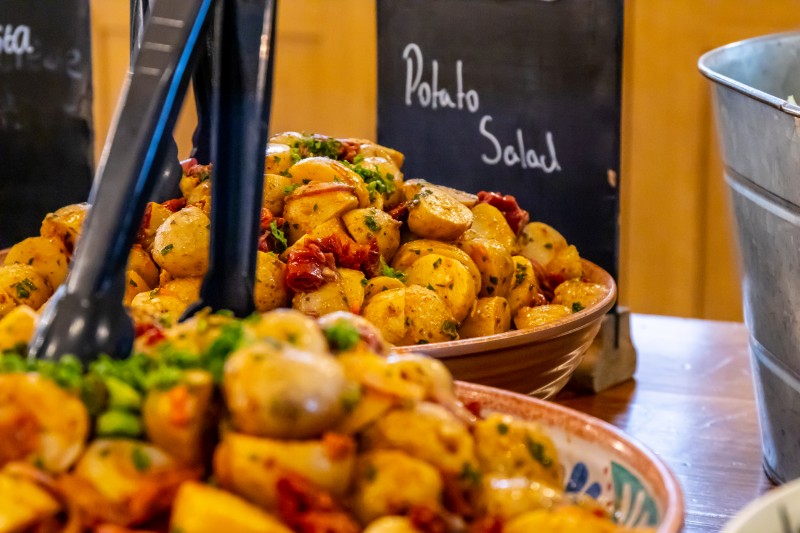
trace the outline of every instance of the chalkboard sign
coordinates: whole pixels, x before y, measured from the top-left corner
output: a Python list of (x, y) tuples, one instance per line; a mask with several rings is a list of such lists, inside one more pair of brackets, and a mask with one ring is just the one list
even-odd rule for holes
[(0, 5), (0, 248), (6, 247), (23, 238), (38, 234), (40, 224), (46, 213), (70, 203), (86, 201), (93, 174), (92, 98), (89, 0), (1, 0)]
[(533, 218), (553, 225), (588, 258), (617, 276), (618, 253), (619, 169), (623, 0), (378, 0), (378, 141), (402, 151), (408, 156), (403, 169), (407, 178), (420, 177), (472, 191), (487, 190), (513, 194)]

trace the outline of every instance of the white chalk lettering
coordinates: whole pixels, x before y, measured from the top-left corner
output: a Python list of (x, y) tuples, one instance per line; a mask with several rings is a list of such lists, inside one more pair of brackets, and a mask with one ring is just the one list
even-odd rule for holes
[(431, 82), (423, 81), (424, 69), (424, 60), (422, 51), (416, 43), (410, 43), (405, 47), (402, 56), (406, 63), (405, 102), (406, 106), (413, 106), (415, 97), (417, 102), (421, 107), (434, 109), (443, 108), (466, 110), (473, 113), (478, 111), (480, 103), (478, 93), (473, 89), (464, 91), (463, 64), (462, 60), (457, 60), (455, 65), (456, 77), (456, 86), (455, 99), (448, 88), (439, 87), (439, 63), (436, 59), (431, 61)]
[(9, 24), (3, 25), (0, 24), (0, 54), (20, 56), (32, 53), (34, 49), (31, 45), (31, 31), (29, 26), (24, 25), (14, 26)]
[(488, 165), (496, 165), (501, 162), (508, 167), (519, 165), (524, 169), (538, 169), (547, 174), (562, 170), (557, 158), (555, 143), (552, 132), (545, 132), (546, 153), (538, 153), (533, 149), (527, 147), (522, 130), (518, 128), (516, 132), (516, 144), (508, 144), (504, 147), (500, 141), (488, 128), (488, 124), (493, 120), (491, 116), (485, 115), (479, 123), (479, 132), (491, 145), (491, 155), (481, 154), (481, 160)]

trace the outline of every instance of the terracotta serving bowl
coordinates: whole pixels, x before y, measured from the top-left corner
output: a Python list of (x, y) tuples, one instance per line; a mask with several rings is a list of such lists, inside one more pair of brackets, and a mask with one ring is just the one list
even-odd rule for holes
[(580, 312), (552, 323), (528, 330), (515, 330), (491, 336), (414, 346), (399, 347), (394, 350), (401, 353), (419, 352), (438, 358), (446, 365), (457, 379), (527, 394), (544, 399), (550, 398), (563, 388), (580, 363), (584, 354), (598, 332), (604, 317), (614, 304), (616, 297), (616, 285), (610, 274), (591, 262), (583, 260), (584, 272), (589, 281), (603, 285), (609, 290), (605, 298)]
[(540, 422), (547, 428), (558, 450), (565, 474), (565, 485), (568, 493), (587, 494), (599, 501), (621, 526), (653, 528), (659, 533), (672, 533), (681, 531), (684, 519), (683, 494), (675, 477), (663, 462), (644, 446), (612, 426), (600, 420), (561, 406), (526, 396), (479, 385), (460, 382), (456, 385), (459, 396), (465, 402), (478, 401), (483, 410), (510, 414), (525, 420)]

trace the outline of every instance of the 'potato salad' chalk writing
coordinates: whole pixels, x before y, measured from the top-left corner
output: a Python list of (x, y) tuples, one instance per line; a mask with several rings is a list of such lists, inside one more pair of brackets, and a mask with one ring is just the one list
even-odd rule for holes
[(35, 50), (31, 44), (31, 31), (29, 26), (23, 25), (14, 26), (10, 24), (0, 24), (0, 54), (20, 56), (31, 53)]
[[(440, 85), (439, 72), (439, 61), (431, 60), (430, 81), (423, 80), (425, 66), (422, 49), (416, 44), (412, 42), (405, 47), (402, 56), (406, 63), (405, 106), (416, 105), (434, 110), (441, 109), (450, 109), (475, 113), (480, 110), (480, 96), (476, 89), (465, 88), (463, 69), (463, 61), (457, 60), (455, 64), (456, 86), (454, 91)], [(490, 115), (484, 114), (478, 125), (479, 133), (488, 143), (486, 152), (481, 155), (481, 160), (488, 165), (504, 165), (510, 167), (518, 165), (524, 169), (536, 169), (548, 174), (562, 170), (557, 158), (555, 143), (552, 132), (545, 132), (546, 153), (540, 153), (526, 145), (523, 131), (518, 127), (515, 141), (504, 146), (495, 134), (490, 131), (489, 126), (493, 119)]]

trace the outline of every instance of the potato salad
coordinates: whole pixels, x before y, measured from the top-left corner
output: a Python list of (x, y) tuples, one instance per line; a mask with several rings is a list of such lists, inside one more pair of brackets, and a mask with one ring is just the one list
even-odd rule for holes
[(117, 361), (104, 356), (85, 367), (69, 356), (57, 361), (30, 361), (8, 350), (0, 358), (0, 533), (22, 532), (169, 533), (243, 532), (278, 533), (451, 533), (604, 532), (621, 531), (594, 500), (565, 493), (559, 451), (541, 425), (463, 405), (455, 395), (452, 377), (441, 362), (418, 354), (393, 354), (376, 327), (362, 317), (338, 310), (315, 320), (295, 309), (278, 309), (241, 320), (205, 312), (162, 331), (160, 336), (139, 337), (131, 357)]
[[(261, 223), (254, 294), (256, 309), (262, 312), (278, 308), (293, 308), (313, 318), (341, 310), (360, 315), (378, 327), (386, 340), (395, 345), (421, 344), (492, 335), (514, 329), (535, 328), (584, 310), (606, 296), (608, 288), (585, 280), (579, 252), (556, 229), (542, 222), (533, 222), (512, 196), (482, 190), (477, 195), (417, 179), (405, 180), (401, 170), (405, 156), (397, 151), (366, 140), (286, 133), (272, 136), (266, 151)], [(184, 162), (180, 198), (148, 205), (128, 262), (125, 301), (141, 333), (170, 327), (198, 297), (209, 254), (212, 165), (190, 160)], [(46, 216), (39, 235), (12, 246), (0, 270), (0, 350), (29, 340), (39, 310), (65, 278), (89, 205), (70, 205)]]

